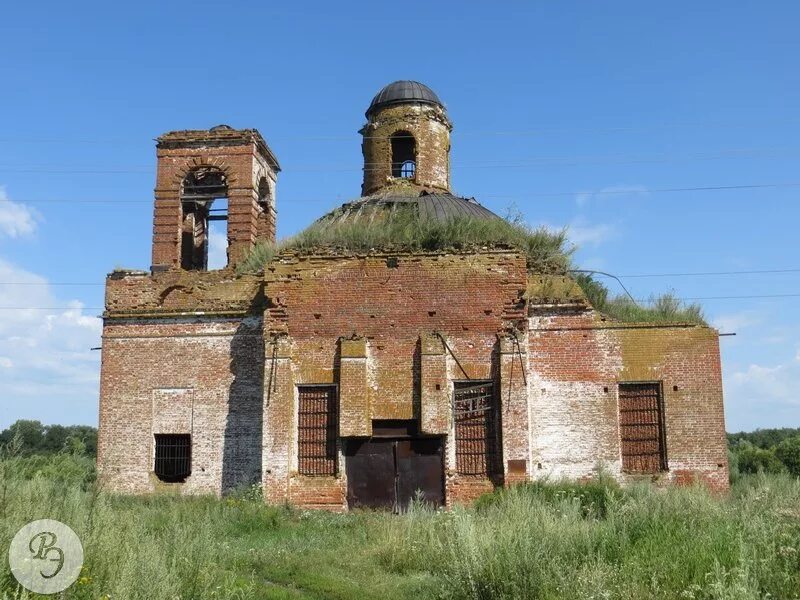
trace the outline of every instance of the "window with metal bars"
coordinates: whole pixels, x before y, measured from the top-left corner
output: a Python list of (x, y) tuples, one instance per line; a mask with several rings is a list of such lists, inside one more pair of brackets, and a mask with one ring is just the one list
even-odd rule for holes
[(497, 474), (499, 465), (498, 454), (496, 394), (492, 381), (454, 382), (454, 406), (456, 469), (459, 474), (477, 476), (491, 476)]
[(333, 475), (337, 474), (336, 423), (337, 417), (336, 386), (299, 386), (298, 434), (298, 472), (302, 475), (316, 476)]
[(654, 473), (667, 470), (667, 463), (663, 407), (662, 386), (657, 382), (649, 383), (619, 383), (619, 411), (622, 463), (623, 471), (634, 473)]
[(166, 482), (183, 482), (191, 473), (191, 436), (187, 434), (155, 434), (155, 459), (154, 472), (159, 479)]

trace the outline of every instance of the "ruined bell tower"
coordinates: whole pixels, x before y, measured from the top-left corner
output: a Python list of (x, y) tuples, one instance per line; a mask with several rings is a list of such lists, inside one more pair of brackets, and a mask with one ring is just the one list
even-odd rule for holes
[(185, 130), (166, 133), (157, 139), (157, 179), (155, 193), (152, 263), (153, 273), (171, 269), (207, 270), (211, 224), (215, 221), (223, 221), (227, 246), (227, 259), (225, 267), (231, 267), (249, 251), (258, 239), (275, 242), (276, 227), (275, 188), (280, 165), (257, 129), (236, 130), (226, 125), (220, 125), (207, 130)]
[(383, 88), (373, 99), (366, 113), (367, 122), (360, 131), (363, 137), (362, 146), (364, 161), (364, 174), (361, 194), (365, 196), (387, 189), (407, 187), (431, 191), (450, 191), (450, 165), (449, 160), (451, 123), (442, 103), (434, 92), (423, 84), (412, 81), (396, 81)]

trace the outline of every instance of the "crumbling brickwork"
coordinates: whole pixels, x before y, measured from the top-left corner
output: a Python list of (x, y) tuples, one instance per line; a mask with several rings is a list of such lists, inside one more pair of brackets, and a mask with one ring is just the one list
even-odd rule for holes
[[(373, 419), (417, 419), (424, 435), (445, 436), (444, 478), (447, 503), (468, 501), (498, 484), (541, 478), (587, 478), (601, 469), (624, 481), (639, 478), (622, 472), (617, 391), (620, 381), (663, 381), (668, 471), (651, 476), (657, 481), (704, 481), (719, 491), (728, 488), (719, 354), (716, 331), (700, 326), (619, 324), (604, 320), (578, 297), (564, 280), (546, 281), (547, 304), (541, 298), (542, 277), (527, 275), (524, 257), (513, 252), (485, 252), (350, 256), (285, 255), (268, 268), (263, 278), (206, 273), (149, 275), (116, 273), (109, 277), (102, 375), (100, 461), (105, 479), (117, 490), (143, 493), (159, 487), (152, 474), (153, 433), (192, 433), (194, 468), (182, 491), (218, 493), (240, 482), (262, 481), (268, 500), (345, 509), (346, 479), (340, 444), (338, 475), (325, 478), (297, 474), (297, 385), (330, 383), (339, 386), (339, 438), (368, 437)], [(451, 406), (454, 380), (494, 380), (500, 404), (502, 475), (498, 481), (456, 475)], [(166, 309), (164, 303), (177, 288), (185, 290)], [(529, 315), (521, 332), (520, 313)]]
[(391, 137), (399, 132), (407, 132), (413, 136), (416, 147), (416, 172), (413, 182), (421, 188), (435, 190), (450, 190), (450, 170), (449, 159), (451, 123), (441, 106), (422, 104), (401, 104), (382, 108), (369, 115), (368, 122), (360, 132), (363, 136), (362, 151), (364, 158), (364, 180), (361, 193), (366, 196), (396, 182), (392, 174), (392, 154)]
[(181, 200), (185, 180), (192, 171), (201, 168), (219, 169), (224, 175), (227, 185), (228, 213), (227, 229), (229, 265), (233, 265), (250, 250), (257, 239), (274, 241), (276, 217), (275, 200), (275, 183), (280, 166), (257, 130), (234, 130), (224, 125), (207, 130), (173, 131), (158, 138), (157, 149), (158, 162), (154, 212), (152, 266), (154, 272), (176, 267), (181, 265), (181, 229), (186, 202)]
[[(98, 463), (100, 478), (109, 490), (128, 493), (222, 494), (240, 485), (261, 484), (266, 501), (342, 511), (380, 496), (380, 506), (402, 506), (418, 488), (445, 505), (468, 502), (496, 487), (540, 479), (587, 479), (602, 470), (623, 483), (647, 478), (657, 484), (702, 482), (720, 492), (729, 488), (718, 334), (709, 327), (676, 323), (618, 323), (595, 312), (571, 277), (530, 273), (523, 252), (495, 246), (432, 251), (374, 248), (362, 254), (329, 247), (280, 252), (258, 274), (238, 275), (232, 267), (257, 240), (275, 241), (275, 159), (258, 132), (220, 126), (207, 130), (171, 132), (159, 138), (151, 272), (117, 270), (107, 277), (103, 336)], [(364, 194), (372, 194), (370, 220), (392, 200), (417, 209), (427, 197), (426, 219), (498, 217), (473, 202), (449, 195), (450, 123), (442, 104), (430, 89), (416, 82), (395, 82), (375, 96), (363, 131)], [(208, 226), (214, 201), (227, 197), (229, 260), (225, 269), (207, 271)], [(190, 443), (190, 471), (171, 478), (153, 464), (168, 436)], [(620, 397), (620, 387), (649, 389), (648, 423), (627, 423), (629, 395)], [(622, 434), (632, 428), (647, 431), (653, 468), (632, 469), (632, 439)], [(336, 218), (360, 218), (358, 206)]]

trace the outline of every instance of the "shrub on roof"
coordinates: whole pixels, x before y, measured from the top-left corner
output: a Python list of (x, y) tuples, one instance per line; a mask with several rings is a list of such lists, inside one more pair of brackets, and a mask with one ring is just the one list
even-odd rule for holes
[(575, 278), (592, 306), (600, 312), (614, 319), (625, 322), (672, 322), (706, 324), (701, 305), (694, 303), (686, 304), (670, 292), (657, 296), (651, 296), (647, 301), (646, 306), (635, 303), (627, 296), (621, 295), (610, 297), (608, 288), (590, 275), (584, 274), (578, 274)]
[[(314, 223), (299, 233), (276, 244), (259, 243), (238, 266), (238, 273), (254, 273), (260, 271), (280, 253), (286, 251), (310, 252), (324, 249), (343, 252), (398, 251), (466, 250), (480, 248), (513, 248), (525, 253), (529, 272), (546, 274), (566, 274), (571, 267), (571, 257), (576, 247), (569, 244), (566, 230), (553, 231), (543, 227), (531, 228), (518, 213), (503, 219), (481, 219), (459, 215), (445, 220), (420, 219), (416, 210), (408, 207), (391, 210), (379, 209), (356, 220), (348, 219), (338, 220), (335, 212), (328, 218)], [(592, 306), (600, 312), (622, 322), (678, 322), (706, 324), (699, 304), (686, 304), (670, 293), (650, 298), (645, 306), (640, 306), (625, 296), (611, 296), (607, 287), (589, 275), (579, 274), (575, 278)]]
[(481, 219), (459, 215), (442, 221), (420, 219), (413, 209), (399, 209), (390, 213), (386, 212), (372, 219), (318, 221), (296, 235), (283, 241), (277, 245), (259, 244), (239, 266), (239, 272), (257, 272), (280, 251), (309, 251), (317, 249), (329, 249), (350, 252), (364, 252), (374, 250), (401, 250), (410, 251), (465, 250), (472, 248), (515, 248), (525, 253), (529, 270), (544, 273), (567, 273), (573, 248), (568, 247), (565, 231), (552, 231), (545, 228), (532, 228), (521, 223), (502, 219)]

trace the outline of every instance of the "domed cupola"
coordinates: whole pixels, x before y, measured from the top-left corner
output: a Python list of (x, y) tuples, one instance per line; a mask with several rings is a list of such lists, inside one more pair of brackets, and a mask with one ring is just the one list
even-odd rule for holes
[(367, 118), (369, 118), (370, 113), (386, 106), (408, 103), (416, 103), (436, 105), (443, 108), (443, 105), (436, 93), (427, 86), (419, 82), (407, 80), (400, 80), (389, 84), (380, 90), (374, 97), (366, 113)]
[(360, 132), (363, 136), (364, 175), (361, 194), (367, 196), (377, 192), (411, 188), (417, 191), (450, 192), (450, 172), (449, 157), (451, 124), (443, 104), (435, 92), (425, 85), (415, 81), (403, 80), (388, 84), (376, 94), (366, 112), (367, 122)]

